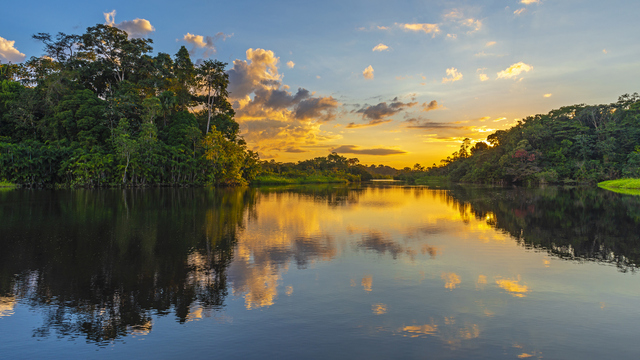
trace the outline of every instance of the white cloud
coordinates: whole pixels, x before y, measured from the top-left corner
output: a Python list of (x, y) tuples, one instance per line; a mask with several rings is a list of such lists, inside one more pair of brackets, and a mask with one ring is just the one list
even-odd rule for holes
[(363, 75), (365, 79), (369, 80), (373, 80), (374, 78), (374, 70), (370, 64), (363, 72)]
[(450, 68), (446, 69), (446, 74), (451, 77), (448, 78), (446, 77), (442, 79), (442, 83), (453, 82), (457, 81), (462, 79), (463, 75), (455, 68), (451, 67), (453, 68)]
[(468, 19), (463, 20), (459, 23), (472, 29), (467, 32), (468, 33), (472, 33), (481, 30), (482, 26), (483, 25), (481, 20), (479, 20), (470, 18)]
[(24, 60), (26, 56), (15, 48), (15, 41), (11, 41), (4, 38), (0, 36), (0, 60), (8, 62), (20, 62)]
[(435, 37), (436, 34), (440, 32), (440, 28), (439, 28), (438, 24), (418, 23), (414, 23), (416, 24), (396, 24), (403, 28), (405, 30), (419, 32), (417, 31), (422, 31), (428, 34), (432, 34), (432, 37)]
[(288, 61), (286, 65), (290, 68), (294, 68), (295, 64), (293, 61)]
[(190, 52), (191, 55), (195, 54), (196, 49), (206, 49), (203, 55), (204, 57), (208, 57), (216, 53), (217, 49), (215, 45), (215, 42), (220, 39), (224, 41), (229, 37), (233, 36), (233, 34), (229, 35), (220, 32), (213, 36), (208, 36), (198, 35), (187, 33), (183, 38), (184, 41), (194, 46), (193, 47)]
[(123, 31), (127, 32), (129, 38), (137, 38), (146, 36), (149, 33), (155, 31), (155, 29), (148, 20), (144, 19), (137, 18), (133, 20), (126, 20), (116, 24), (115, 21), (116, 10), (107, 13), (103, 13), (105, 19), (106, 25), (113, 26)]
[(457, 37), (457, 34), (447, 34), (447, 38), (454, 39), (458, 38)]
[(315, 96), (313, 92), (300, 87), (295, 91), (290, 91), (288, 86), (282, 82), (283, 77), (278, 71), (279, 59), (272, 51), (261, 49), (249, 49), (246, 53), (246, 60), (237, 59), (233, 61), (233, 67), (228, 71), (230, 99), (236, 114), (236, 120), (240, 123), (242, 133), (250, 149), (259, 152), (262, 158), (272, 158), (284, 153), (308, 152), (308, 146), (314, 146), (340, 138), (340, 136), (320, 129), (320, 126), (334, 119), (336, 110), (340, 105), (337, 100), (330, 96), (325, 97)]
[(518, 63), (512, 65), (508, 68), (504, 70), (497, 73), (499, 79), (500, 78), (515, 78), (524, 72), (528, 72), (534, 68), (530, 65), (526, 64), (522, 62), (518, 62)]
[(514, 11), (515, 16), (516, 15), (520, 15), (526, 12), (527, 11), (526, 8), (521, 8)]
[(384, 51), (389, 49), (389, 47), (381, 43), (377, 45), (372, 49), (373, 52), (378, 51)]

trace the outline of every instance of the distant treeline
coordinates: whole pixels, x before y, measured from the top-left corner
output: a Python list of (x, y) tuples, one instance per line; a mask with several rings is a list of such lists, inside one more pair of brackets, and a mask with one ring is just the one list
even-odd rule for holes
[(441, 161), (441, 165), (427, 169), (427, 176), (444, 176), (455, 182), (557, 183), (586, 182), (592, 183), (624, 177), (640, 177), (640, 95), (622, 95), (617, 102), (605, 105), (578, 105), (563, 107), (543, 115), (531, 116), (519, 121), (517, 125), (507, 130), (500, 130), (488, 136), (486, 142), (479, 142), (473, 145), (469, 139), (465, 139), (459, 151)]
[(25, 186), (44, 186), (58, 184), (77, 186), (134, 185), (166, 184), (170, 185), (207, 184), (233, 185), (247, 183), (255, 177), (259, 166), (257, 154), (247, 149), (244, 140), (238, 136), (239, 127), (227, 94), (228, 76), (225, 72), (226, 63), (210, 60), (194, 65), (186, 48), (182, 46), (174, 57), (164, 53), (150, 56), (152, 39), (129, 39), (126, 32), (110, 26), (96, 25), (80, 35), (38, 33), (32, 37), (44, 44), (44, 56), (32, 58), (22, 64), (0, 64), (0, 179)]

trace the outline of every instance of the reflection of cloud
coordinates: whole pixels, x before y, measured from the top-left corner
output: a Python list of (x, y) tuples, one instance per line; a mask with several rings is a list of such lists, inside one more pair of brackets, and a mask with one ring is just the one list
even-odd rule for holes
[(519, 282), (520, 280), (518, 276), (518, 280), (508, 279), (500, 279), (502, 278), (496, 280), (496, 284), (501, 288), (505, 290), (515, 297), (526, 297), (525, 293), (530, 292), (529, 288), (525, 285), (520, 285)]
[(370, 64), (363, 72), (363, 75), (366, 80), (373, 80), (374, 78), (374, 70)]
[(382, 303), (377, 303), (379, 304), (373, 304), (372, 306), (372, 310), (375, 315), (382, 315), (386, 313), (387, 311), (387, 305)]
[(287, 296), (289, 296), (293, 294), (293, 286), (287, 286), (285, 292)]
[(11, 41), (4, 38), (0, 36), (0, 59), (9, 62), (20, 62), (25, 59), (26, 55), (18, 51), (15, 47), (15, 41)]
[(371, 232), (363, 236), (362, 240), (358, 243), (358, 247), (364, 248), (368, 250), (372, 250), (382, 254), (390, 253), (394, 259), (400, 254), (404, 252), (404, 248), (393, 241), (385, 237), (381, 233), (375, 232)]
[(419, 337), (425, 335), (435, 335), (438, 330), (438, 325), (414, 325), (412, 326), (406, 326), (400, 329), (399, 328), (399, 332), (404, 333), (408, 333), (408, 336), (413, 337)]
[(522, 62), (518, 62), (518, 63), (512, 65), (508, 68), (504, 70), (497, 73), (499, 79), (500, 78), (515, 78), (519, 75), (524, 72), (528, 72), (534, 68), (530, 65), (526, 64)]
[(15, 303), (15, 298), (13, 297), (0, 297), (0, 317), (13, 315), (14, 311)]
[(442, 280), (446, 281), (445, 282), (445, 288), (451, 290), (455, 289), (457, 285), (461, 284), (461, 280), (460, 278), (457, 274), (453, 273), (442, 273), (441, 276)]
[(454, 82), (457, 81), (461, 80), (463, 76), (457, 69), (452, 67), (453, 68), (450, 68), (446, 69), (446, 74), (451, 77), (445, 77), (442, 79), (442, 83)]
[(483, 289), (484, 287), (487, 283), (487, 277), (484, 275), (479, 275), (478, 279), (476, 283), (476, 288), (479, 289)]
[(369, 149), (363, 149), (353, 145), (343, 145), (336, 148), (331, 149), (332, 152), (341, 153), (354, 154), (375, 155), (380, 156), (391, 155), (404, 154), (408, 152), (402, 150), (396, 149), (377, 148)]
[(103, 13), (105, 19), (106, 25), (115, 27), (126, 32), (127, 32), (129, 38), (137, 38), (142, 37), (146, 35), (151, 32), (155, 31), (155, 29), (148, 20), (139, 18), (132, 20), (126, 20), (116, 24), (115, 21), (116, 9), (108, 13)]
[(370, 275), (366, 275), (368, 276), (363, 277), (361, 281), (361, 284), (364, 290), (368, 292), (371, 292), (372, 290), (372, 276)]

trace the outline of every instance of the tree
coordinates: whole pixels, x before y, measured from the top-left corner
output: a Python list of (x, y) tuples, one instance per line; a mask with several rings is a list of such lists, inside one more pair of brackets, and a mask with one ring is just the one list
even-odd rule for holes
[(228, 93), (227, 89), (229, 82), (228, 74), (224, 70), (226, 64), (216, 60), (205, 60), (197, 69), (197, 83), (199, 90), (203, 93), (200, 100), (204, 105), (208, 114), (207, 120), (206, 133), (209, 133), (212, 115), (219, 110), (224, 110), (230, 108), (228, 105)]

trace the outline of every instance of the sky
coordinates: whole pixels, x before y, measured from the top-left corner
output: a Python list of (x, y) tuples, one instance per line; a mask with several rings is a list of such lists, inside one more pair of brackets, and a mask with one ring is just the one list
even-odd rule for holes
[(42, 45), (30, 37), (38, 32), (82, 34), (89, 25), (110, 24), (128, 32), (131, 37), (152, 37), (154, 51), (175, 54), (182, 45), (189, 49), (194, 62), (209, 58), (228, 63), (230, 98), (249, 148), (258, 152), (261, 159), (288, 162), (328, 155), (332, 150), (348, 158), (357, 157), (362, 164), (382, 164), (400, 168), (418, 163), (428, 167), (459, 149), (464, 137), (480, 142), (495, 130), (508, 128), (527, 116), (547, 112), (565, 105), (612, 103), (621, 95), (640, 91), (639, 0), (582, 0), (388, 1), (225, 1), (147, 1), (57, 2), (32, 0), (27, 11), (21, 1), (4, 4), (0, 24), (0, 62), (18, 63), (33, 56), (43, 56)]

